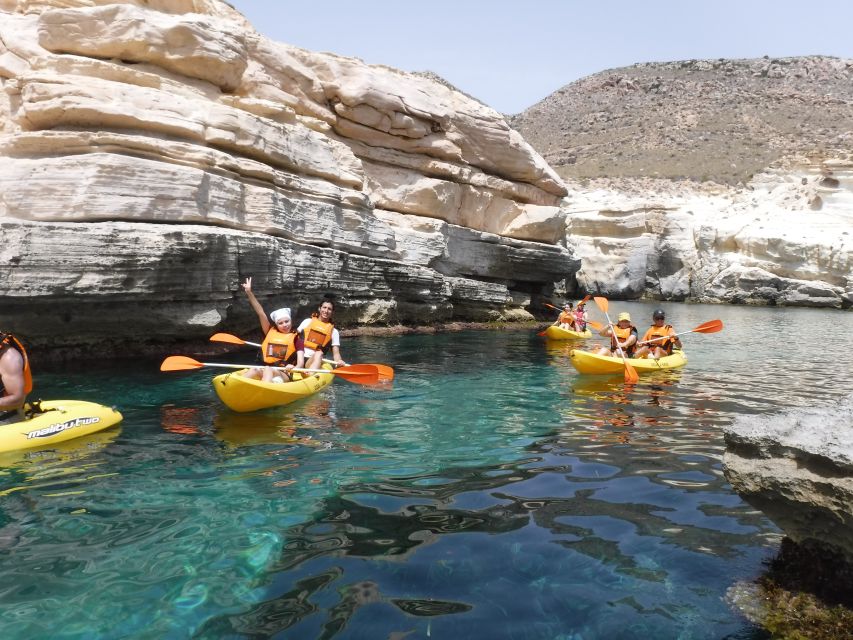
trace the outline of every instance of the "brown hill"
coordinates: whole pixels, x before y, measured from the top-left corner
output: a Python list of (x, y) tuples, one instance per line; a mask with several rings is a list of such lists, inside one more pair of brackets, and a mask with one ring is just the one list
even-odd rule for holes
[(645, 63), (598, 73), (567, 85), (510, 120), (512, 125), (538, 150), (563, 178), (570, 179), (640, 176), (720, 182), (732, 184), (748, 180), (751, 175), (788, 155), (830, 155), (848, 158), (853, 144), (853, 60), (819, 56), (774, 59), (720, 60), (696, 60), (662, 63)]

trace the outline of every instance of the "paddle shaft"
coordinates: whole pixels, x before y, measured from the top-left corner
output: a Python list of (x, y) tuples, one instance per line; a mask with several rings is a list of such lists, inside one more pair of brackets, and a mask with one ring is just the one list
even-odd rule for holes
[(719, 329), (715, 328), (711, 331), (703, 327), (698, 327), (694, 329), (687, 331), (676, 333), (669, 336), (662, 336), (648, 340), (637, 343), (639, 345), (646, 344), (654, 342), (668, 339), (689, 333), (697, 332), (698, 333), (707, 333), (719, 331), (722, 327), (721, 324)]

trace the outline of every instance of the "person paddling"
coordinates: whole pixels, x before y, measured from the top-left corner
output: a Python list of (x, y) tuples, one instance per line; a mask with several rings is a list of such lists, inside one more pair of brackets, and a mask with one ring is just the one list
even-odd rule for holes
[(249, 378), (259, 379), (265, 382), (283, 382), (290, 379), (290, 369), (304, 367), (304, 344), (302, 338), (293, 328), (291, 312), (290, 308), (280, 308), (270, 314), (271, 324), (264, 310), (252, 291), (252, 277), (247, 277), (245, 282), (241, 285), (258, 317), (261, 329), (265, 336), (261, 346), (261, 353), (264, 363), (269, 366), (249, 368), (242, 376)]
[(552, 324), (555, 326), (559, 326), (559, 328), (567, 330), (575, 330), (575, 315), (573, 311), (573, 306), (571, 302), (566, 302), (557, 320)]
[(637, 341), (638, 331), (632, 324), (629, 312), (623, 312), (618, 315), (618, 321), (614, 327), (615, 336), (608, 325), (600, 331), (600, 335), (611, 337), (611, 343), (609, 347), (602, 347), (592, 351), (598, 355), (609, 356), (620, 356), (619, 351), (621, 349), (627, 359), (633, 357)]
[(32, 389), (32, 377), (26, 352), (20, 340), (10, 333), (0, 332), (0, 425), (17, 422), (24, 419), (24, 407), (27, 395)]
[(635, 353), (634, 358), (644, 358), (650, 355), (653, 359), (658, 359), (672, 354), (674, 348), (681, 349), (682, 345), (679, 337), (675, 335), (675, 330), (670, 324), (665, 324), (665, 313), (662, 309), (658, 309), (653, 312), (652, 318), (654, 322), (644, 335), (640, 342), (645, 344), (641, 344)]
[(342, 366), (346, 364), (340, 353), (340, 336), (332, 321), (334, 309), (334, 303), (326, 298), (319, 306), (317, 312), (313, 313), (311, 318), (303, 320), (296, 330), (302, 337), (304, 341), (305, 355), (308, 363), (307, 368), (316, 369), (321, 367), (324, 353), (331, 347), (333, 359), (336, 366)]
[(574, 318), (575, 330), (581, 332), (586, 331), (587, 321), (588, 319), (585, 308), (585, 301), (581, 300), (577, 305), (574, 312)]

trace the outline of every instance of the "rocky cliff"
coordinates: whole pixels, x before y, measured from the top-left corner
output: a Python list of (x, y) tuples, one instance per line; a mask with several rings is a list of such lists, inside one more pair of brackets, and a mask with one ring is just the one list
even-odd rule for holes
[(213, 0), (106, 2), (87, 0), (0, 0), (0, 286), (2, 327), (23, 333), (35, 346), (54, 346), (82, 355), (136, 352), (174, 341), (202, 339), (215, 329), (255, 328), (238, 283), (251, 274), (260, 299), (269, 306), (293, 306), (303, 316), (328, 292), (337, 296), (339, 322), (385, 323), (530, 318), (524, 306), (576, 270), (578, 263), (564, 246), (565, 213), (559, 206), (567, 188), (547, 163), (493, 110), (434, 79), (333, 55), (309, 52), (262, 37), (226, 3)]
[(568, 182), (571, 194), (566, 202), (567, 244), (582, 261), (576, 280), (580, 288), (628, 298), (644, 296), (664, 300), (853, 307), (853, 155), (849, 149), (853, 126), (853, 61), (816, 57), (746, 60), (701, 60), (643, 64), (603, 72), (572, 83), (511, 120)]

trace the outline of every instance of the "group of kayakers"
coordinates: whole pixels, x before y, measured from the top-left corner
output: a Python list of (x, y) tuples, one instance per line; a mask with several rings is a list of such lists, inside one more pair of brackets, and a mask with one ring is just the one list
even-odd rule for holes
[(252, 368), (243, 373), (245, 377), (262, 380), (266, 382), (284, 382), (290, 380), (291, 371), (295, 368), (321, 369), (323, 361), (323, 356), (330, 347), (335, 366), (345, 366), (340, 351), (340, 336), (332, 321), (334, 310), (334, 303), (326, 298), (318, 307), (317, 311), (294, 328), (291, 309), (286, 307), (277, 309), (268, 316), (252, 291), (252, 278), (248, 276), (242, 286), (253, 309), (257, 314), (261, 330), (265, 336), (261, 348), (262, 356), (265, 366)]
[(638, 330), (632, 323), (630, 314), (624, 311), (618, 315), (617, 323), (612, 327), (606, 326), (598, 333), (605, 337), (610, 337), (610, 346), (596, 347), (591, 350), (598, 355), (610, 356), (623, 354), (628, 358), (645, 358), (650, 357), (656, 359), (670, 355), (675, 348), (681, 349), (682, 345), (672, 325), (665, 324), (665, 311), (657, 308), (652, 315), (652, 324), (639, 341)]

